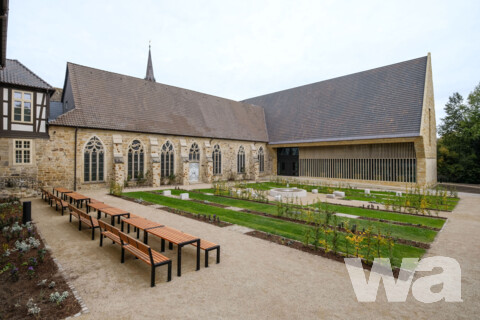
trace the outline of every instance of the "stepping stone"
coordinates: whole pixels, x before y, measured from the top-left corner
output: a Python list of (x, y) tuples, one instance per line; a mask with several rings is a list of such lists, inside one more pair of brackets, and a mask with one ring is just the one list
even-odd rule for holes
[(189, 200), (189, 194), (187, 193), (181, 193), (180, 195), (180, 199), (183, 200)]
[(277, 195), (273, 198), (275, 198), (275, 201), (280, 201), (278, 202), (282, 201), (282, 196), (281, 195)]
[(153, 205), (148, 206), (155, 209), (160, 209), (165, 207), (165, 206), (157, 204), (155, 204)]
[(233, 207), (225, 207), (224, 209), (236, 211), (240, 211), (244, 210), (243, 208)]
[(163, 193), (164, 196), (171, 196), (171, 190), (164, 190)]
[(228, 226), (223, 228), (223, 229), (227, 229), (233, 231), (245, 234), (246, 233), (247, 233), (255, 230), (242, 226), (236, 225), (231, 225), (233, 226)]
[(332, 193), (336, 196), (341, 197), (345, 197), (345, 192), (339, 191), (335, 191)]
[(312, 194), (318, 194), (318, 189), (312, 189)]
[(206, 195), (210, 196), (214, 196), (214, 194), (212, 193), (203, 193)]
[(333, 194), (327, 194), (326, 197), (328, 198), (335, 199), (335, 195)]
[(365, 194), (370, 194), (370, 189), (365, 189), (364, 192), (365, 190)]
[(336, 216), (342, 217), (356, 219), (360, 217), (358, 216), (349, 214), (341, 213), (335, 213)]
[(396, 194), (397, 197), (402, 197), (402, 192), (397, 191)]

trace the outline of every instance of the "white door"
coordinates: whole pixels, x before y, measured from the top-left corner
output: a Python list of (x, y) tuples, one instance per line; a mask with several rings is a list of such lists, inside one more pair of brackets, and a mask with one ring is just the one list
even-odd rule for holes
[(198, 182), (199, 178), (199, 163), (190, 163), (189, 166), (189, 181), (192, 182)]

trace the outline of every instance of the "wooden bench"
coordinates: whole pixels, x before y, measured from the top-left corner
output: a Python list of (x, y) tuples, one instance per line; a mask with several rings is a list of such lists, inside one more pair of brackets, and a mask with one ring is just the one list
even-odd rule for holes
[(59, 206), (61, 207), (62, 211), (62, 217), (64, 214), (64, 209), (67, 208), (68, 208), (68, 202), (63, 200), (60, 198), (52, 194), (52, 201), (56, 202), (55, 203), (55, 210), (57, 211)]
[(125, 250), (129, 251), (132, 254), (139, 259), (151, 266), (151, 287), (155, 287), (155, 268), (167, 264), (168, 266), (168, 276), (167, 281), (171, 281), (171, 277), (172, 263), (171, 259), (166, 257), (152, 249), (147, 245), (125, 234), (120, 232), (119, 234), (122, 244), (122, 248), (121, 263), (124, 263)]
[(44, 193), (45, 199), (44, 199), (51, 207), (53, 203), (53, 200), (52, 200), (54, 196), (53, 193), (49, 192), (50, 191), (45, 191), (45, 195)]
[(99, 227), (98, 220), (75, 207), (70, 204), (68, 204), (68, 206), (70, 214), (70, 223), (71, 221), (72, 216), (76, 217), (79, 221), (79, 231), (83, 230), (82, 229), (82, 223), (86, 224), (86, 225), (92, 229), (92, 240), (94, 240), (95, 233), (95, 229)]
[[(200, 249), (204, 250), (205, 252), (205, 267), (208, 267), (208, 262), (209, 258), (208, 257), (209, 251), (216, 250), (217, 250), (217, 257), (216, 262), (217, 264), (220, 263), (220, 245), (201, 239), (200, 242)], [(197, 245), (197, 243), (192, 243), (192, 245), (196, 247)]]
[(104, 246), (103, 245), (103, 238), (106, 237), (110, 239), (115, 243), (122, 245), (121, 243), (120, 236), (120, 230), (98, 219), (98, 223), (100, 228), (100, 247)]
[(47, 193), (48, 191), (44, 188), (42, 187), (40, 188), (42, 200), (47, 201)]

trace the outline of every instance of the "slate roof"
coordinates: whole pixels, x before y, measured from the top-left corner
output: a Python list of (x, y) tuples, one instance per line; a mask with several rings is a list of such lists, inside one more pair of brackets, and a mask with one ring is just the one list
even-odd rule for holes
[(426, 71), (427, 56), (415, 59), (311, 84), (244, 100), (244, 102), (264, 107), (270, 144), (350, 140), (420, 136), (420, 128)]
[(17, 60), (7, 59), (5, 68), (0, 70), (0, 82), (5, 83), (43, 89), (49, 90), (53, 90), (53, 87), (46, 82)]
[(72, 89), (75, 108), (58, 117), (50, 125), (75, 126), (81, 127), (151, 133), (168, 134), (186, 136), (216, 138), (255, 141), (268, 141), (263, 108), (206, 94), (123, 75), (74, 64), (67, 63), (67, 73)]

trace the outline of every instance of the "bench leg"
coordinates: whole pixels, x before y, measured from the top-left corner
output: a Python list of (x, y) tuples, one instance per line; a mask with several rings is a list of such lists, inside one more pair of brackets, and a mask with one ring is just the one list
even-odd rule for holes
[(115, 219), (113, 215), (111, 218), (111, 225), (114, 226), (115, 224)]
[(102, 233), (100, 231), (100, 247), (104, 246), (103, 245), (103, 239), (104, 237)]
[(82, 230), (81, 225), (82, 227), (80, 217), (79, 219), (79, 230), (80, 232)]
[(205, 250), (205, 268), (208, 268), (208, 256), (209, 250)]
[(121, 232), (124, 232), (124, 223), (122, 220), (121, 225)]
[(164, 252), (165, 250), (165, 240), (163, 239), (161, 239), (161, 252)]
[(217, 249), (217, 262), (215, 263), (219, 264), (220, 262), (220, 245)]
[(151, 268), (151, 287), (154, 287), (155, 285), (155, 268), (156, 270), (155, 266), (152, 265)]
[(170, 260), (168, 263), (168, 273), (167, 282), (170, 282), (171, 280), (172, 267), (172, 263)]
[(197, 245), (197, 255), (196, 259), (197, 257), (196, 266), (196, 271), (200, 270), (200, 240), (198, 240)]
[(177, 260), (177, 276), (180, 277), (181, 275), (181, 258), (182, 246), (180, 245), (178, 245)]
[(121, 263), (124, 263), (125, 251), (125, 250), (122, 245), (121, 254)]
[(137, 229), (137, 239), (139, 239), (139, 229)]
[(62, 205), (62, 217), (64, 214), (64, 207)]
[(169, 242), (169, 250), (173, 250), (173, 243)]
[(148, 234), (144, 229), (144, 239), (143, 240), (145, 244), (148, 244)]
[(70, 212), (69, 222), (71, 223), (72, 221), (72, 215)]
[(95, 236), (95, 229), (97, 229), (92, 226), (92, 240), (94, 240)]

